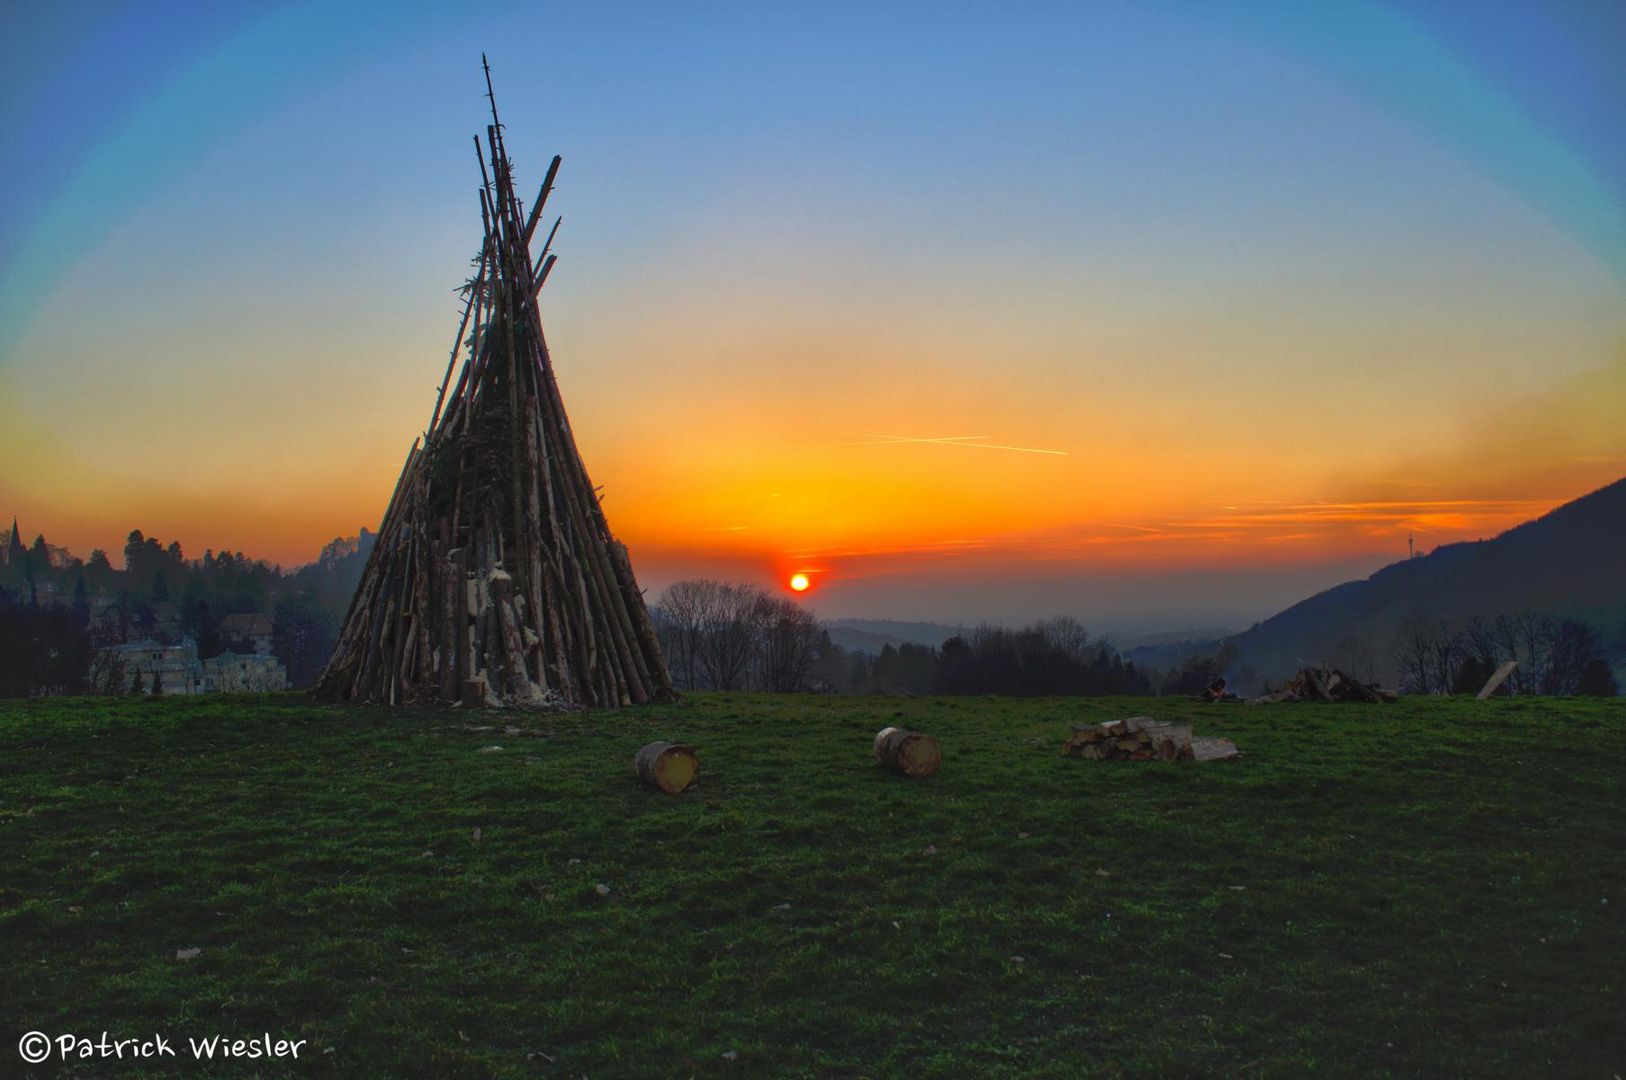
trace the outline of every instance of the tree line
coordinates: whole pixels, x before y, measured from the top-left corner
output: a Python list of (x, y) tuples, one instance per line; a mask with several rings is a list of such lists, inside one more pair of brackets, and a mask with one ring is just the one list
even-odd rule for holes
[(1532, 610), (1513, 614), (1462, 619), (1412, 619), (1402, 625), (1394, 641), (1394, 657), (1404, 692), (1437, 694), (1476, 693), (1504, 661), (1517, 661), (1517, 666), (1504, 684), (1501, 692), (1515, 694), (1616, 696), (1619, 689), (1598, 631), (1588, 623)]
[(98, 548), (83, 560), (48, 544), (43, 535), (10, 559), (0, 572), (0, 696), (86, 692), (102, 688), (91, 670), (91, 660), (102, 646), (153, 637), (167, 645), (192, 638), (202, 658), (218, 655), (226, 645), (218, 632), (223, 620), (234, 614), (270, 614), (274, 625), (272, 652), (284, 665), (295, 688), (311, 685), (329, 656), (340, 619), (360, 577), (373, 537), (364, 529), (358, 538), (337, 538), (325, 546), (315, 562), (291, 571), (236, 551), (209, 549), (199, 558), (188, 559), (178, 542), (165, 543), (138, 530), (130, 531), (123, 550), (124, 569), (115, 568), (106, 551)]
[(811, 687), (814, 662), (826, 658), (833, 646), (811, 613), (787, 599), (776, 598), (760, 587), (709, 580), (686, 580), (670, 585), (650, 613), (676, 689), (797, 691)]
[(939, 647), (918, 644), (884, 645), (877, 655), (842, 649), (807, 609), (756, 586), (702, 579), (677, 582), (663, 592), (650, 612), (678, 690), (743, 690), (883, 693), (998, 694), (1016, 696), (1079, 694), (1151, 694), (1155, 683), (1102, 638), (1093, 638), (1075, 618), (1050, 619), (1017, 630), (988, 623), (965, 635), (950, 638)]

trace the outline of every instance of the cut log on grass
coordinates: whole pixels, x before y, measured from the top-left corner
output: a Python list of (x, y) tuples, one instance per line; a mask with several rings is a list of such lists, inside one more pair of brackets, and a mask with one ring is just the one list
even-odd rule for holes
[(658, 740), (644, 746), (635, 754), (635, 769), (638, 776), (645, 784), (669, 794), (679, 794), (691, 785), (699, 769), (698, 758), (692, 749), (685, 745)]
[(1191, 742), (1192, 757), (1198, 761), (1219, 761), (1239, 758), (1240, 754), (1234, 743), (1227, 739), (1214, 737), (1194, 737)]
[(940, 749), (935, 739), (928, 735), (898, 727), (886, 727), (877, 734), (874, 744), (874, 754), (879, 763), (908, 777), (929, 777), (939, 771), (941, 761)]

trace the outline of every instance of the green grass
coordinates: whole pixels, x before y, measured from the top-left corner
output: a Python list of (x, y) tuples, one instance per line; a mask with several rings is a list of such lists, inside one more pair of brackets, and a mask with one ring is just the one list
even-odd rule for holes
[[(310, 1040), (297, 1064), (163, 1062), (153, 1076), (1304, 1076), (1611, 1076), (1625, 1072), (1626, 701), (1413, 699), (1391, 706), (1218, 707), (1160, 700), (877, 699), (700, 695), (679, 706), (567, 716), (326, 708), (286, 695), (260, 698), (53, 701), (0, 704), (0, 1076), (32, 1075), (15, 1054), (23, 1031), (168, 1035), (271, 1035)], [(1069, 724), (1143, 713), (1195, 719), (1200, 733), (1230, 735), (1247, 754), (1240, 763), (1094, 763), (1055, 755)], [(931, 731), (943, 744), (943, 773), (913, 783), (878, 771), (869, 755), (873, 732), (892, 722)], [(704, 762), (699, 786), (675, 799), (641, 788), (631, 776), (634, 749), (657, 736), (689, 741)], [(128, 1062), (87, 1065), (87, 1075), (143, 1075)]]

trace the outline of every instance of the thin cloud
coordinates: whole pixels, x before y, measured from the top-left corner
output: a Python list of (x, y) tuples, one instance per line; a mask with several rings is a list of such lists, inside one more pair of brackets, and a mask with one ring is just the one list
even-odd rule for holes
[(1068, 451), (998, 444), (982, 441), (991, 437), (982, 435), (941, 437), (920, 437), (874, 434), (867, 437), (869, 441), (853, 443), (848, 445), (878, 445), (932, 444), (975, 447), (988, 449), (1056, 456), (1068, 456)]

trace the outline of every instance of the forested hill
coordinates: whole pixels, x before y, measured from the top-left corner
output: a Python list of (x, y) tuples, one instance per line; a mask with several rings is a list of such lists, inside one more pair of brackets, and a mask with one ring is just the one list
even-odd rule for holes
[(1379, 670), (1388, 670), (1396, 631), (1406, 620), (1492, 616), (1530, 610), (1583, 617), (1598, 627), (1615, 650), (1622, 648), (1621, 629), (1626, 623), (1626, 479), (1622, 479), (1489, 540), (1442, 546), (1427, 555), (1387, 566), (1365, 580), (1342, 584), (1303, 601), (1230, 639), (1241, 661), (1267, 679), (1282, 675), (1304, 662), (1339, 661), (1353, 653), (1376, 659)]

